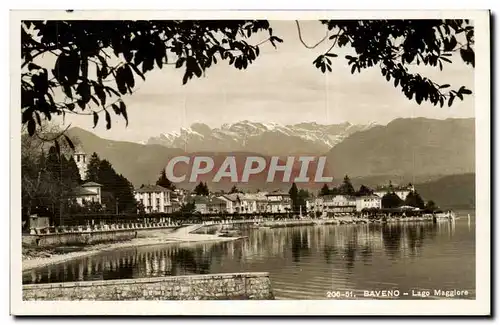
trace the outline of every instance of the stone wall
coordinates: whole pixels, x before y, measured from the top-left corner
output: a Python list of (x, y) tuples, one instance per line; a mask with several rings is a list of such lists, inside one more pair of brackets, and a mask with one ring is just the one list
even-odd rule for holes
[(166, 226), (158, 226), (144, 227), (125, 227), (121, 228), (95, 229), (89, 229), (80, 227), (68, 230), (64, 232), (53, 232), (41, 234), (23, 235), (22, 240), (23, 244), (44, 247), (48, 247), (64, 245), (82, 245), (129, 240), (134, 238), (154, 236), (154, 235), (159, 233), (166, 234), (173, 231), (178, 227)]
[(23, 300), (148, 300), (209, 300), (274, 299), (268, 273), (230, 273), (226, 274), (218, 274), (164, 277), (97, 281), (71, 282), (60, 283), (23, 285)]

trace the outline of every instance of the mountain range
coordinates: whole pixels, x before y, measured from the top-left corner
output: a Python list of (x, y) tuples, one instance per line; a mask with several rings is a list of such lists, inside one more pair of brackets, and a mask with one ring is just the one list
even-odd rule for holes
[(217, 128), (211, 128), (207, 125), (202, 123), (196, 123), (187, 128), (182, 128), (177, 132), (172, 132), (149, 138), (146, 144), (158, 144), (170, 148), (179, 148), (189, 152), (199, 151), (236, 152), (242, 151), (257, 152), (261, 154), (282, 156), (302, 154), (308, 154), (317, 155), (326, 152), (350, 135), (356, 132), (369, 129), (376, 124), (360, 125), (355, 125), (348, 123), (324, 125), (312, 122), (289, 125), (282, 125), (275, 123), (262, 123), (245, 120), (235, 123), (223, 125)]
[[(433, 196), (439, 196), (439, 189), (445, 189), (450, 193), (456, 190), (445, 184), (459, 184), (464, 205), (473, 202), (474, 183), (473, 176), (458, 179), (449, 176), (466, 174), (473, 175), (475, 171), (475, 119), (452, 119), (440, 120), (421, 118), (408, 119), (397, 119), (385, 125), (354, 126), (349, 124), (330, 126), (308, 123), (297, 124), (292, 128), (288, 126), (284, 127), (273, 124), (253, 123), (245, 121), (212, 129), (202, 123), (191, 127), (189, 132), (192, 146), (201, 150), (185, 150), (174, 145), (167, 147), (167, 142), (160, 144), (151, 139), (145, 144), (103, 139), (88, 131), (78, 128), (71, 128), (67, 134), (72, 138), (89, 154), (97, 152), (101, 158), (109, 160), (117, 172), (123, 174), (136, 186), (155, 182), (160, 172), (172, 157), (183, 155), (192, 157), (201, 155), (213, 157), (217, 168), (228, 155), (236, 156), (237, 166), (243, 166), (246, 156), (260, 156), (269, 161), (270, 156), (287, 156), (307, 153), (327, 156), (327, 174), (335, 177), (334, 183), (338, 184), (345, 175), (349, 175), (355, 185), (365, 184), (371, 187), (391, 180), (400, 183), (409, 182), (435, 185), (422, 187), (422, 191)], [(278, 181), (266, 183), (264, 174), (257, 174), (247, 183), (236, 185), (242, 189), (255, 190), (288, 189), (291, 184)], [(247, 129), (248, 138), (262, 139), (254, 143), (250, 141), (252, 150), (223, 150), (224, 146), (237, 149), (245, 133), (241, 129)], [(214, 184), (210, 182), (214, 172), (199, 179), (207, 182), (211, 189), (228, 190), (233, 184), (227, 181)], [(215, 141), (214, 134), (224, 134), (223, 141)], [(195, 184), (180, 183), (179, 187), (192, 188)], [(295, 164), (292, 174), (296, 175), (301, 167)], [(451, 204), (453, 197), (443, 198), (445, 204)], [(234, 142), (230, 140), (231, 131), (235, 135)], [(181, 138), (172, 136), (173, 143)], [(321, 139), (320, 134), (331, 134)], [(323, 184), (308, 185), (317, 188)], [(219, 130), (233, 130), (225, 133)], [(214, 146), (207, 146), (213, 140)]]
[(468, 173), (475, 173), (475, 119), (451, 119), (441, 120), (421, 118), (413, 118), (411, 119), (396, 119), (384, 126), (376, 126), (364, 131), (354, 133), (333, 147), (327, 154), (327, 160), (334, 175), (366, 176), (395, 175), (412, 177), (426, 175), (444, 175)]

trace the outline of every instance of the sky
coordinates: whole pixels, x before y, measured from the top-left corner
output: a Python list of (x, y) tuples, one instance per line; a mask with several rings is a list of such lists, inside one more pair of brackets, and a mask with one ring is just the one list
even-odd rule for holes
[[(101, 137), (116, 140), (141, 142), (158, 135), (175, 131), (195, 123), (204, 123), (213, 128), (223, 124), (247, 120), (258, 122), (273, 122), (286, 125), (304, 122), (316, 122), (322, 124), (333, 124), (347, 122), (354, 124), (366, 124), (371, 123), (386, 124), (395, 118), (422, 117), (442, 119), (459, 117), (474, 117), (473, 96), (467, 96), (463, 102), (459, 101), (451, 107), (435, 107), (427, 103), (420, 105), (408, 100), (391, 82), (387, 82), (378, 69), (368, 69), (352, 75), (344, 57), (351, 50), (345, 48), (333, 50), (340, 56), (333, 60), (333, 72), (324, 74), (311, 63), (330, 46), (327, 41), (314, 49), (308, 49), (300, 42), (294, 20), (270, 22), (275, 34), (284, 40), (276, 49), (269, 43), (262, 45), (260, 56), (245, 70), (238, 70), (224, 62), (220, 62), (208, 69), (201, 79), (194, 78), (182, 86), (183, 70), (170, 65), (161, 70), (156, 69), (146, 75), (146, 82), (136, 77), (136, 93), (123, 97), (128, 109), (129, 125), (120, 117), (114, 115), (111, 130), (105, 130), (104, 116), (94, 130), (92, 116), (66, 115), (63, 125), (77, 126), (93, 132)], [(443, 71), (433, 68), (423, 68), (419, 70), (436, 82), (447, 83), (456, 88), (463, 85), (474, 92), (474, 70), (457, 56), (451, 64), (445, 64)], [(302, 21), (300, 24), (304, 41), (312, 46), (325, 36), (326, 29), (315, 21)], [(255, 38), (255, 43), (265, 39), (266, 34)]]

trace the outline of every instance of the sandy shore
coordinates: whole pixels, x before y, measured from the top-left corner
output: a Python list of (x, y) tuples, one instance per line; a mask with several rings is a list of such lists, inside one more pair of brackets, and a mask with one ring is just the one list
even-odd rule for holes
[(194, 234), (183, 235), (181, 236), (166, 236), (162, 238), (157, 237), (143, 238), (137, 238), (129, 241), (106, 244), (98, 244), (86, 247), (79, 251), (61, 254), (56, 254), (45, 257), (34, 257), (27, 259), (23, 258), (22, 265), (23, 272), (35, 268), (42, 267), (47, 265), (59, 263), (74, 259), (92, 255), (106, 251), (124, 248), (143, 246), (166, 244), (192, 243), (211, 242), (221, 242), (241, 239), (244, 237), (221, 237), (216, 235)]

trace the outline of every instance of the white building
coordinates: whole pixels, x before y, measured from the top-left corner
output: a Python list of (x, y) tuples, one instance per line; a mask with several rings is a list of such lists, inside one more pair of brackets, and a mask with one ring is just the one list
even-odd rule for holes
[(244, 193), (240, 199), (241, 201), (241, 209), (242, 213), (259, 213), (266, 212), (268, 203), (268, 199), (266, 195), (267, 193), (261, 192), (257, 193)]
[(140, 188), (139, 188), (134, 191), (134, 196), (137, 201), (143, 205), (146, 213), (160, 212), (169, 213), (173, 212), (171, 197), (171, 190), (157, 185), (146, 185)]
[(275, 213), (283, 213), (291, 211), (291, 200), (289, 194), (284, 192), (277, 191), (275, 192), (267, 193), (266, 195), (267, 201), (266, 212)]
[(190, 198), (190, 202), (193, 202), (195, 206), (195, 211), (204, 214), (214, 214), (225, 213), (227, 212), (226, 207), (226, 201), (222, 199), (216, 197), (197, 196)]
[(373, 193), (381, 198), (385, 195), (389, 193), (393, 192), (400, 197), (400, 199), (404, 201), (409, 193), (416, 190), (412, 184), (408, 184), (407, 186), (397, 186), (390, 184), (387, 186), (382, 186), (377, 188)]
[(226, 203), (224, 204), (226, 205), (225, 210), (229, 213), (240, 213), (241, 205), (241, 201), (240, 197), (243, 194), (239, 193), (230, 193), (232, 194), (227, 194), (220, 196), (218, 196), (218, 200), (219, 199)]
[(79, 205), (83, 205), (86, 202), (93, 202), (101, 204), (101, 189), (102, 185), (94, 182), (87, 182), (78, 187), (73, 190), (73, 197)]
[(356, 211), (356, 199), (354, 196), (344, 195), (327, 195), (319, 197), (316, 201), (316, 205), (317, 211), (329, 213), (348, 213)]
[(376, 195), (370, 195), (366, 196), (362, 196), (356, 197), (356, 211), (360, 212), (364, 209), (376, 208), (380, 209), (382, 206), (381, 202), (382, 198)]

